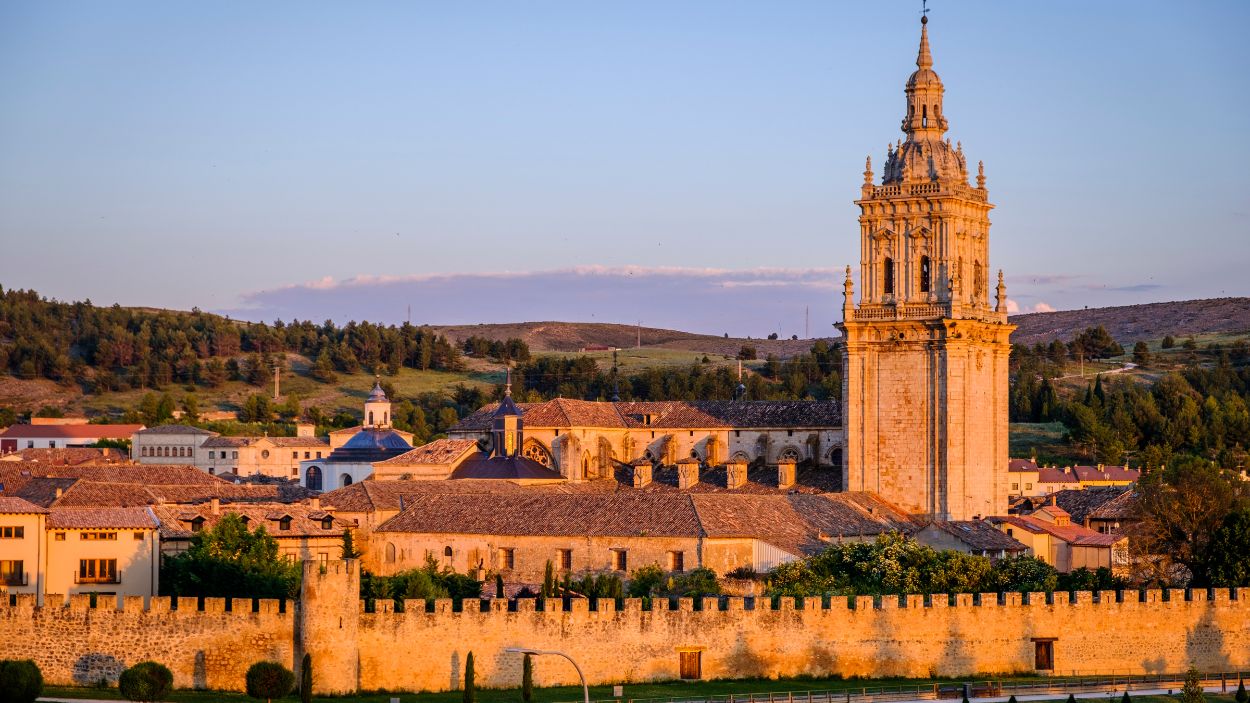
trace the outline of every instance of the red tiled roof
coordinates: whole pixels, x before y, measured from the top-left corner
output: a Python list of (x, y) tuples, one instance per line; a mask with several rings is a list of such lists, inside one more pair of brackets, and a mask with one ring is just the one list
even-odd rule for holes
[(1063, 469), (1049, 467), (1039, 468), (1039, 473), (1038, 484), (1044, 484), (1048, 483), (1057, 484), (1072, 484), (1079, 483), (1078, 479)]
[(141, 431), (140, 434), (147, 435), (171, 435), (184, 434), (191, 435), (212, 436), (217, 435), (217, 433), (192, 426), (177, 424), (167, 424), (150, 427)]
[(85, 464), (133, 464), (128, 454), (115, 448), (67, 447), (61, 448), (28, 448), (4, 455), (0, 461), (11, 462), (36, 462), (44, 464), (69, 466)]
[(423, 465), (448, 465), (461, 458), (467, 453), (477, 448), (477, 441), (469, 439), (445, 439), (437, 440), (415, 448), (398, 456), (375, 463), (374, 466), (391, 467), (397, 467)]
[(47, 510), (24, 499), (16, 497), (0, 496), (0, 514), (47, 514)]
[[(609, 402), (575, 400), (562, 398), (540, 403), (519, 403), (526, 426), (537, 428), (562, 428), (578, 426), (625, 429), (649, 427), (661, 429), (710, 428), (769, 428), (836, 427), (841, 425), (841, 411), (839, 403), (826, 401), (687, 401)], [(466, 417), (452, 427), (452, 431), (484, 431), (490, 428), (492, 415), (499, 404), (490, 404)]]
[(113, 507), (111, 508), (55, 508), (50, 511), (47, 526), (51, 529), (134, 529), (155, 528), (159, 526), (157, 520), (148, 508), (136, 507)]
[(64, 425), (40, 425), (19, 424), (11, 426), (1, 433), (0, 438), (35, 439), (68, 439), (85, 438), (108, 439), (130, 439), (134, 433), (145, 428), (140, 424), (86, 424)]
[(972, 549), (989, 551), (993, 552), (1002, 551), (1017, 553), (1027, 551), (1028, 547), (1011, 536), (995, 528), (991, 523), (981, 520), (934, 522), (931, 526), (954, 537)]
[[(159, 519), (162, 539), (189, 539), (193, 534), (192, 521), (202, 520), (202, 529), (211, 529), (227, 514), (236, 514), (248, 518), (249, 529), (264, 526), (267, 532), (276, 539), (315, 537), (340, 538), (344, 530), (355, 525), (355, 521), (348, 521), (327, 513), (321, 509), (302, 504), (260, 503), (222, 505), (217, 513), (213, 513), (211, 505), (205, 504), (190, 506), (156, 506), (151, 509)], [(290, 529), (282, 531), (280, 521), (285, 515), (291, 518)], [(330, 529), (323, 528), (323, 519), (327, 517), (331, 518)]]
[(1008, 468), (1009, 472), (1036, 472), (1040, 469), (1032, 460), (1020, 459), (1010, 459)]
[(1005, 522), (1022, 528), (1034, 533), (1047, 533), (1076, 546), (1104, 546), (1109, 547), (1124, 539), (1125, 535), (1100, 533), (1078, 525), (1072, 524), (1059, 526), (1031, 516), (1008, 516), (992, 518), (996, 522)]

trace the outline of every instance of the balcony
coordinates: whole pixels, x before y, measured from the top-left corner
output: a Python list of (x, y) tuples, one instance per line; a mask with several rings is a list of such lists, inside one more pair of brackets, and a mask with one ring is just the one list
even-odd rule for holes
[(78, 572), (74, 572), (74, 584), (120, 584), (122, 575), (120, 571), (115, 573), (95, 575), (83, 575)]

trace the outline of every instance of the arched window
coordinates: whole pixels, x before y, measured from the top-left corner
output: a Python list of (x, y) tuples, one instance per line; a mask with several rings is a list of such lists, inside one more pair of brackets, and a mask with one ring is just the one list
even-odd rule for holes
[(974, 284), (973, 282), (974, 297), (980, 302), (984, 294), (983, 268), (979, 261), (975, 261), (974, 264)]
[(368, 425), (372, 426), (374, 423), (374, 415), (372, 411), (371, 410), (368, 414)]
[(340, 477), (340, 487), (345, 487), (351, 485), (353, 482), (352, 476), (346, 473), (342, 473)]
[(316, 466), (311, 466), (306, 470), (305, 484), (307, 489), (321, 491), (323, 486), (322, 477), (322, 472), (320, 468)]
[(927, 105), (922, 105), (922, 127), (927, 127)]
[(891, 257), (885, 257), (883, 264), (883, 293), (889, 295), (894, 295), (894, 263)]
[(389, 413), (384, 411), (383, 418), (383, 424), (385, 425), (389, 424)]
[(145, 457), (149, 456), (149, 448), (145, 447), (144, 446), (141, 450), (141, 456)]
[(922, 256), (920, 260), (920, 292), (930, 292), (931, 288), (931, 277), (930, 258), (927, 256)]
[(395, 563), (397, 557), (395, 544), (387, 542), (385, 546), (385, 563)]

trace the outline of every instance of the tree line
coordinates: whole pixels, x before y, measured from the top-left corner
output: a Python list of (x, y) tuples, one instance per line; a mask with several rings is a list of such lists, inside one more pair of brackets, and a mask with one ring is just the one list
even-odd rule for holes
[(327, 381), (336, 372), (353, 373), (363, 370), (396, 374), (400, 368), (453, 371), (464, 368), (459, 347), (424, 327), (352, 321), (340, 326), (328, 320), (318, 325), (310, 321), (262, 323), (240, 322), (194, 309), (189, 313), (92, 305), (90, 301), (68, 303), (45, 299), (32, 290), (0, 290), (0, 367), (23, 379), (45, 378), (66, 384), (81, 383), (87, 391), (150, 387), (159, 389), (171, 383), (213, 386), (232, 378), (262, 385), (270, 380), (275, 359), (291, 351), (315, 360), (314, 375)]

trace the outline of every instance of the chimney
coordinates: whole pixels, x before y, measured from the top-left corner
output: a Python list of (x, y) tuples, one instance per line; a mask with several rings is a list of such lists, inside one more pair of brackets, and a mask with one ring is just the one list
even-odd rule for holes
[(302, 438), (310, 438), (315, 436), (315, 425), (308, 423), (296, 423), (296, 436)]
[(319, 496), (312, 496), (310, 499), (310, 505), (311, 509), (316, 510), (320, 510), (321, 506)]
[(699, 471), (700, 465), (698, 460), (694, 458), (685, 458), (677, 461), (678, 481), (678, 485), (679, 489), (687, 489), (699, 484)]
[(1049, 505), (1057, 507), (1057, 494), (1052, 493), (1049, 497)]
[(738, 459), (726, 462), (726, 484), (728, 489), (735, 489), (743, 487), (747, 481), (747, 476), (748, 466), (747, 462)]
[(653, 468), (651, 462), (645, 459), (639, 459), (632, 463), (632, 482), (634, 488), (644, 488), (652, 482)]
[(796, 462), (792, 459), (781, 459), (778, 463), (778, 487), (782, 489), (787, 489), (793, 487), (797, 481), (797, 471)]
[(213, 515), (220, 515), (220, 498), (214, 497), (209, 500), (210, 512)]
[(62, 497), (63, 493), (63, 489), (60, 487), (56, 487), (55, 490), (55, 498), (58, 499)]

